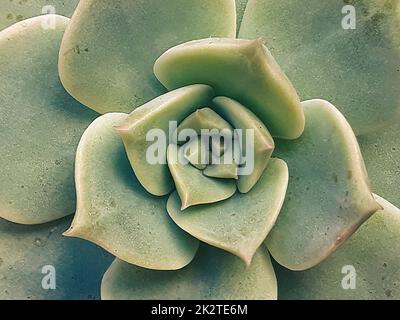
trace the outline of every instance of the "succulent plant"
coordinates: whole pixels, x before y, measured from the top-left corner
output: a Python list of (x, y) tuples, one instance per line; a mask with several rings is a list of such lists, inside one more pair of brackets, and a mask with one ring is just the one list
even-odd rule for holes
[[(37, 16), (46, 1), (0, 4), (7, 16), (0, 21), (0, 127), (1, 137), (0, 216), (0, 299), (66, 299), (99, 298), (100, 287), (102, 299), (349, 299), (396, 299), (400, 297), (399, 251), (400, 217), (398, 191), (399, 171), (397, 131), (400, 112), (398, 84), (400, 53), (400, 6), (396, 0), (284, 0), (218, 0), (139, 0), (131, 1), (80, 0), (71, 19), (53, 14)], [(357, 27), (346, 31), (341, 24), (345, 5), (356, 7)], [(57, 272), (57, 291), (44, 290), (42, 279), (48, 266)], [(53, 7), (62, 6), (64, 15), (72, 14), (78, 0), (65, 6), (56, 0)]]

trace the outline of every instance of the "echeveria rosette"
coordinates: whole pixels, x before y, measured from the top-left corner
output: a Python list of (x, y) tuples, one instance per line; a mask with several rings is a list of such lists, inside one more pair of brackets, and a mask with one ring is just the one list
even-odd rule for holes
[[(141, 298), (140, 291), (125, 286), (126, 278), (132, 276), (123, 261), (148, 269), (163, 270), (187, 269), (199, 259), (207, 259), (207, 255), (195, 256), (198, 245), (197, 239), (237, 255), (251, 268), (253, 255), (269, 233), (267, 244), (280, 263), (295, 270), (307, 269), (319, 263), (331, 253), (380, 207), (372, 196), (357, 141), (348, 123), (335, 107), (321, 100), (307, 101), (301, 106), (295, 90), (261, 41), (223, 38), (210, 38), (188, 42), (169, 49), (158, 58), (154, 67), (155, 75), (165, 87), (171, 91), (137, 108), (130, 114), (107, 114), (97, 119), (84, 134), (77, 152), (76, 175), (78, 198), (78, 210), (68, 235), (88, 239), (106, 248), (120, 259), (108, 272), (103, 291), (109, 293), (108, 298), (116, 297)], [(250, 177), (239, 177), (238, 184), (240, 193), (236, 193), (234, 180), (211, 179), (189, 164), (183, 166), (171, 164), (171, 157), (179, 147), (170, 142), (165, 152), (166, 164), (150, 164), (145, 153), (152, 143), (145, 138), (150, 129), (160, 129), (167, 133), (170, 120), (182, 124), (204, 107), (210, 108), (235, 128), (263, 128), (268, 134), (259, 134), (266, 140), (272, 136), (290, 140), (281, 142), (282, 158), (290, 162), (296, 176), (289, 189), (294, 198), (304, 198), (304, 206), (297, 216), (291, 215), (292, 208), (286, 204), (275, 228), (270, 232), (278, 216), (285, 196), (288, 179), (287, 165), (280, 159), (269, 160), (275, 142), (264, 145), (256, 156), (257, 177), (249, 187), (240, 191), (240, 181)], [(69, 66), (64, 68), (64, 61), (60, 62), (62, 79), (80, 71), (76, 58), (68, 56)], [(318, 159), (321, 175), (311, 174), (316, 165), (311, 159)], [(324, 229), (325, 236), (317, 242), (318, 231), (306, 225)], [(129, 167), (129, 161), (134, 173), (121, 179)], [(226, 297), (223, 292), (210, 298)], [(166, 202), (165, 196), (175, 190)], [(266, 291), (266, 297), (277, 295)], [(118, 286), (126, 288), (118, 294)], [(309, 188), (308, 194), (299, 189)], [(330, 210), (323, 210), (326, 203)], [(64, 82), (73, 95), (73, 90)], [(319, 178), (311, 185), (313, 178)], [(169, 217), (165, 211), (166, 204)]]
[[(290, 7), (298, 13), (310, 7), (289, 1), (274, 5), (269, 1), (249, 1), (241, 27), (234, 22), (241, 20), (241, 14), (235, 15), (235, 1), (204, 1), (173, 0), (164, 5), (158, 1), (119, 1), (113, 5), (107, 1), (82, 0), (64, 36), (59, 58), (60, 76), (67, 91), (82, 103), (101, 113), (111, 112), (95, 120), (83, 134), (76, 157), (77, 213), (71, 234), (96, 242), (118, 257), (103, 278), (102, 298), (164, 298), (174, 292), (173, 298), (276, 298), (276, 278), (265, 246), (254, 252), (268, 234), (265, 244), (278, 262), (293, 270), (302, 270), (323, 262), (309, 271), (291, 273), (291, 278), (285, 276), (279, 291), (282, 298), (290, 297), (291, 286), (296, 286), (299, 298), (306, 278), (327, 278), (327, 291), (313, 283), (312, 298), (322, 297), (322, 289), (328, 298), (339, 298), (335, 283), (343, 263), (360, 263), (360, 273), (374, 280), (359, 288), (355, 297), (396, 297), (396, 257), (391, 256), (390, 242), (398, 238), (397, 210), (381, 198), (373, 200), (358, 145), (350, 126), (336, 108), (322, 100), (307, 101), (286, 113), (263, 101), (286, 102), (297, 95), (291, 85), (268, 92), (259, 77), (268, 85), (285, 82), (285, 78), (261, 40), (232, 40), (238, 29), (242, 38), (265, 37), (267, 44), (304, 98), (326, 97), (337, 104), (355, 127), (357, 133), (378, 130), (397, 118), (396, 93), (389, 90), (396, 82), (396, 75), (389, 72), (399, 54), (391, 39), (397, 33), (395, 14), (398, 7), (390, 1), (360, 1), (366, 20), (374, 15), (373, 6), (385, 9), (370, 21), (378, 22), (378, 28), (372, 28), (370, 23), (361, 24), (357, 32), (365, 30), (367, 49), (358, 51), (347, 43), (349, 52), (365, 52), (368, 59), (361, 59), (351, 76), (359, 80), (373, 57), (380, 57), (385, 67), (373, 72), (384, 72), (382, 84), (368, 80), (367, 90), (360, 85), (355, 91), (347, 84), (337, 89), (326, 84), (341, 72), (300, 72), (301, 79), (292, 71), (303, 66), (312, 71), (312, 59), (302, 59), (300, 65), (289, 62), (302, 52), (283, 45), (290, 25), (297, 26), (295, 34), (308, 32), (289, 19), (282, 19), (279, 34), (264, 27), (275, 22)], [(68, 214), (75, 204), (71, 158), (83, 130), (97, 115), (69, 98), (58, 81), (56, 68), (57, 48), (69, 19), (58, 17), (57, 34), (39, 31), (40, 18), (16, 25), (0, 33), (9, 52), (1, 73), (6, 79), (14, 56), (26, 61), (18, 69), (17, 81), (3, 91), (4, 106), (2, 116), (9, 135), (18, 137), (15, 144), (8, 145), (1, 162), (14, 164), (4, 175), (9, 199), (1, 198), (1, 215), (13, 221), (30, 224), (49, 221)], [(208, 108), (217, 111), (220, 95), (224, 104), (239, 105), (252, 114), (274, 137), (275, 154), (269, 160), (258, 182), (246, 193), (237, 192), (230, 198), (214, 203), (190, 206), (182, 212), (180, 194), (174, 192), (171, 196), (150, 195), (144, 181), (153, 171), (142, 172), (129, 153), (143, 155), (143, 148), (129, 147), (127, 134), (113, 127), (132, 129), (132, 120), (146, 118), (139, 110), (146, 110), (146, 106), (132, 110), (157, 96), (150, 108), (156, 110), (165, 102), (164, 97), (177, 92), (185, 105), (177, 120), (182, 120)], [(372, 185), (384, 196), (397, 201), (396, 190), (386, 186), (393, 181), (388, 172), (396, 172), (396, 163), (391, 153), (397, 150), (390, 133), (385, 136), (377, 131), (360, 139), (368, 164), (372, 169)], [(367, 104), (375, 92), (382, 92), (384, 111), (372, 126), (373, 103)], [(37, 183), (17, 190), (8, 177), (10, 173), (23, 180), (23, 171), (30, 168), (30, 180)], [(40, 96), (34, 88), (24, 95), (4, 93), (32, 86), (34, 77), (41, 79)], [(376, 158), (367, 150), (373, 150), (389, 165), (387, 177), (381, 179)], [(168, 165), (162, 170), (169, 181), (161, 193), (166, 194), (182, 182), (173, 180)], [(364, 239), (377, 239), (383, 225), (391, 226), (384, 238), (363, 251)], [(37, 56), (37, 73), (29, 74), (29, 61), (20, 52)], [(258, 66), (250, 72), (239, 63), (235, 66), (238, 51), (240, 56)], [(320, 19), (318, 30), (337, 32), (330, 19)], [(350, 240), (345, 241), (379, 207), (378, 202), (386, 210), (376, 213)], [(33, 159), (39, 150), (45, 161), (24, 163), (19, 159)], [(318, 88), (332, 88), (329, 92), (307, 91), (313, 83), (321, 84)], [(35, 125), (30, 131), (32, 120), (45, 115), (41, 130)], [(63, 195), (66, 206), (60, 211), (54, 194)], [(86, 119), (77, 113), (71, 116), (67, 105), (88, 114)], [(31, 146), (30, 134), (43, 143), (41, 148)], [(26, 193), (25, 203), (16, 201), (21, 191)], [(378, 45), (376, 32), (387, 35)], [(258, 84), (240, 87), (244, 79)], [(259, 71), (265, 65), (274, 77)], [(309, 50), (309, 54), (326, 49), (321, 46)], [(380, 278), (380, 265), (386, 270), (385, 279)], [(326, 12), (321, 9), (305, 16), (309, 17)], [(162, 112), (152, 119), (157, 122), (164, 119)], [(195, 98), (195, 91), (200, 93), (207, 102)], [(247, 1), (236, 1), (238, 8), (243, 8)], [(39, 63), (40, 57), (50, 60), (49, 64)], [(281, 52), (286, 52), (291, 59), (283, 60)], [(153, 63), (167, 50), (157, 63), (153, 74)], [(233, 124), (227, 113), (220, 116)], [(69, 155), (59, 162), (58, 154)], [(42, 46), (31, 44), (41, 38)], [(260, 18), (266, 13), (271, 14), (268, 20)], [(135, 134), (130, 137), (141, 140), (142, 135)], [(9, 253), (9, 261), (14, 260), (15, 253)], [(212, 61), (228, 61), (215, 66)], [(25, 105), (27, 112), (16, 113)], [(68, 181), (63, 184), (57, 183), (57, 178)], [(286, 200), (279, 213), (287, 187)], [(213, 36), (209, 40), (190, 41)], [(371, 55), (379, 47), (381, 54)], [(360, 101), (361, 109), (351, 100)], [(31, 273), (22, 267), (26, 277)], [(183, 19), (170, 19), (177, 14)], [(40, 227), (31, 226), (29, 233)], [(366, 228), (368, 235), (359, 236)], [(42, 251), (44, 261), (48, 254)], [(330, 255), (343, 242), (343, 246)]]

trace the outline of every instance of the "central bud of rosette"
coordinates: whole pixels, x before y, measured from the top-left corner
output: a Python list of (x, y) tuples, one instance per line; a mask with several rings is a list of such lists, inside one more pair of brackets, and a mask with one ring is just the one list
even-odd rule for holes
[(197, 205), (215, 203), (232, 197), (237, 190), (241, 193), (248, 193), (259, 181), (267, 167), (275, 146), (271, 134), (277, 137), (289, 139), (297, 138), (304, 130), (304, 118), (297, 93), (261, 40), (225, 39), (212, 38), (189, 42), (167, 50), (156, 62), (154, 68), (155, 75), (165, 87), (171, 91), (134, 110), (123, 124), (115, 128), (123, 140), (129, 160), (137, 178), (144, 188), (150, 193), (157, 196), (164, 196), (176, 189), (181, 202), (181, 210)]
[[(175, 186), (181, 200), (181, 210), (194, 205), (213, 203), (224, 200), (232, 196), (237, 190), (242, 193), (248, 193), (258, 181), (266, 167), (274, 149), (274, 142), (266, 127), (255, 114), (235, 100), (225, 97), (213, 97), (214, 93), (211, 87), (204, 85), (191, 85), (174, 91), (160, 98), (158, 108), (136, 109), (129, 117), (126, 124), (115, 128), (122, 138), (132, 166), (139, 181), (148, 192), (160, 196), (170, 193)], [(191, 102), (186, 101), (193, 97)]]

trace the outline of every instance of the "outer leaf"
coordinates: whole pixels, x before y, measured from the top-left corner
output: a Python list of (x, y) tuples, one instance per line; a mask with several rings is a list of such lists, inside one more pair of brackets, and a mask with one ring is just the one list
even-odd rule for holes
[[(174, 188), (173, 181), (169, 172), (166, 160), (166, 148), (169, 141), (171, 122), (174, 121), (178, 124), (189, 115), (202, 105), (209, 103), (212, 98), (214, 93), (211, 87), (203, 85), (192, 85), (172, 91), (153, 100), (133, 111), (122, 125), (116, 128), (117, 132), (121, 135), (131, 164), (139, 181), (148, 192), (158, 196), (162, 196), (170, 193)], [(150, 146), (157, 142), (157, 146), (162, 146), (162, 138), (166, 139), (163, 150), (159, 150), (163, 159), (160, 163), (153, 163), (149, 161), (148, 153)], [(154, 129), (162, 133), (162, 137), (158, 137), (155, 142), (148, 138), (149, 132)]]
[(282, 141), (277, 142), (277, 154), (287, 161), (291, 175), (288, 190), (288, 196), (274, 228), (267, 239), (268, 248), (275, 259), (284, 266), (293, 270), (302, 270), (310, 268), (322, 261), (356, 231), (358, 227), (376, 211), (381, 207), (374, 199), (370, 190), (364, 164), (356, 138), (348, 123), (339, 111), (331, 104), (322, 100), (311, 100), (303, 103), (306, 120), (306, 128), (301, 138), (294, 142)]
[(182, 44), (168, 50), (155, 62), (154, 71), (158, 79), (169, 89), (179, 88), (185, 85), (201, 83), (211, 85), (215, 90), (217, 95), (233, 98), (247, 107), (257, 115), (267, 126), (273, 136), (291, 139), (299, 137), (304, 129), (304, 115), (300, 106), (300, 100), (294, 88), (261, 40), (226, 39), (222, 38), (211, 39), (207, 38)]
[[(26, 226), (13, 224), (0, 218), (0, 300), (33, 299), (33, 300), (46, 299), (99, 299), (101, 277), (112, 261), (112, 256), (101, 249), (85, 241), (76, 239), (65, 239), (61, 234), (70, 222), (70, 217), (59, 221), (37, 226)], [(42, 280), (45, 285), (53, 283), (48, 279), (54, 274), (50, 267), (54, 267), (56, 290), (42, 288)]]
[(62, 43), (60, 55), (60, 75), (65, 88), (77, 99), (86, 105), (101, 113), (113, 111), (129, 112), (166, 91), (156, 80), (152, 72), (155, 60), (168, 48), (190, 40), (213, 36), (234, 37), (236, 32), (235, 0), (170, 0), (166, 1), (154, 0), (121, 0), (116, 2), (107, 0), (81, 0)]
[[(249, 0), (239, 35), (243, 38), (256, 38), (264, 35), (272, 53), (292, 81), (302, 100), (323, 97), (339, 107), (357, 134), (375, 131), (391, 123), (400, 119), (400, 91), (397, 86), (400, 81), (399, 63), (400, 57), (400, 2), (396, 0), (358, 0), (354, 1), (332, 0), (287, 0), (283, 1), (267, 0)], [(355, 29), (344, 29), (350, 18), (346, 5), (354, 6), (356, 12)]]
[(207, 299), (229, 300), (244, 299), (248, 300), (255, 299), (276, 299), (277, 294), (275, 274), (270, 261), (269, 255), (261, 250), (255, 256), (252, 265), (248, 268), (237, 258), (214, 248), (203, 245), (200, 248), (195, 260), (188, 266), (181, 270), (164, 272), (141, 269), (116, 259), (104, 276), (101, 291), (102, 299), (108, 300), (115, 299), (186, 299), (192, 300)]
[(53, 15), (55, 22), (55, 29), (42, 29), (42, 23), (50, 17), (36, 17), (18, 23), (0, 32), (0, 151), (0, 216), (14, 222), (28, 224), (44, 223), (73, 213), (75, 206), (75, 193), (73, 175), (73, 164), (76, 147), (83, 130), (98, 115), (78, 103), (65, 92), (58, 78), (57, 65), (58, 54), (61, 38), (69, 20), (68, 18)]
[[(279, 287), (279, 299), (339, 299), (343, 300), (358, 299), (396, 299), (400, 299), (400, 260), (399, 256), (400, 248), (400, 210), (381, 198), (376, 196), (379, 203), (383, 206), (384, 210), (379, 211), (375, 214), (340, 248), (325, 261), (313, 269), (302, 272), (291, 272), (278, 267), (277, 272)], [(355, 285), (353, 289), (344, 290), (343, 285), (347, 286), (351, 285), (353, 280)]]
[[(21, 1), (5, 0), (0, 3), (0, 30), (1, 30), (15, 23), (25, 19), (40, 15), (43, 13), (57, 13), (57, 14), (70, 17), (79, 1), (80, 0), (51, 0), (53, 1), (45, 0), (25, 0)], [(55, 10), (55, 12), (45, 9), (49, 9), (51, 5)]]
[(195, 237), (209, 244), (226, 250), (240, 257), (246, 264), (250, 265), (253, 255), (264, 240), (274, 224), (277, 218), (284, 200), (288, 179), (288, 169), (284, 161), (277, 159), (272, 159), (262, 177), (252, 191), (245, 195), (238, 193), (231, 198), (222, 202), (210, 205), (193, 207), (181, 212), (179, 198), (175, 192), (170, 197), (167, 204), (167, 210), (174, 221), (184, 230)]
[(85, 132), (78, 147), (76, 161), (76, 178), (78, 202), (76, 214), (71, 228), (66, 232), (66, 236), (73, 236), (82, 238), (98, 244), (119, 258), (133, 264), (148, 268), (165, 270), (178, 269), (189, 263), (194, 256), (198, 246), (198, 241), (192, 238), (178, 228), (168, 216), (165, 209), (166, 199), (153, 197), (145, 191), (135, 177), (130, 166), (121, 140), (111, 127), (124, 121), (128, 115), (111, 113), (96, 119)]
[(397, 206), (400, 206), (400, 143), (399, 139), (400, 135), (400, 124), (396, 124), (369, 135), (359, 137), (359, 141), (371, 181), (373, 191), (383, 195), (387, 199)]
[(184, 210), (189, 207), (201, 204), (209, 204), (230, 198), (236, 192), (236, 182), (232, 179), (215, 179), (205, 176), (201, 171), (189, 164), (182, 164), (179, 158), (178, 148), (177, 145), (170, 144), (167, 151), (168, 165), (176, 186), (177, 192), (180, 198), (180, 208)]

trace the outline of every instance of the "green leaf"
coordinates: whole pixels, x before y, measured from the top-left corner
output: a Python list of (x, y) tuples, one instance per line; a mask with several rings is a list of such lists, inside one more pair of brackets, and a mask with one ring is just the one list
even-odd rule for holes
[(77, 150), (75, 174), (78, 200), (77, 209), (71, 228), (67, 231), (65, 235), (82, 238), (93, 242), (101, 246), (119, 258), (129, 263), (151, 269), (164, 270), (178, 269), (189, 263), (193, 258), (198, 247), (198, 241), (188, 235), (178, 228), (169, 217), (165, 209), (166, 198), (150, 196), (142, 187), (135, 177), (128, 161), (121, 138), (114, 132), (112, 127), (126, 120), (129, 115), (117, 113), (111, 113), (100, 117), (93, 122), (83, 135)]
[(213, 36), (222, 37), (234, 37), (236, 32), (235, 0), (216, 1), (212, 0), (170, 0), (166, 1), (154, 0), (121, 0), (116, 3), (108, 0), (84, 0), (79, 3), (62, 43), (60, 54), (60, 77), (67, 91), (79, 101), (99, 112), (128, 112), (165, 92), (152, 73), (155, 60), (166, 50), (175, 45), (191, 40)]
[[(243, 193), (247, 193), (252, 189), (259, 179), (264, 171), (269, 161), (275, 146), (272, 138), (268, 130), (262, 122), (249, 110), (238, 102), (226, 97), (217, 97), (213, 99), (214, 110), (231, 123), (235, 129), (239, 129), (242, 130), (241, 145), (241, 153), (246, 155), (247, 160), (253, 159), (253, 167), (250, 173), (245, 175), (240, 175), (237, 183), (239, 191)], [(246, 148), (247, 144), (246, 141), (248, 138), (252, 138), (250, 148)], [(252, 130), (253, 136), (248, 136), (248, 130)], [(250, 162), (244, 165), (250, 166)]]
[(277, 218), (284, 200), (288, 181), (288, 169), (284, 161), (277, 159), (272, 159), (259, 182), (247, 195), (237, 193), (231, 198), (222, 202), (210, 205), (192, 207), (182, 212), (180, 208), (180, 202), (177, 194), (173, 193), (168, 200), (167, 209), (172, 219), (184, 230), (193, 236), (209, 244), (231, 252), (241, 258), (246, 264), (250, 265), (253, 255), (262, 243), (273, 226)]
[(177, 129), (177, 134), (184, 134), (183, 130), (188, 129), (194, 130), (198, 136), (202, 134), (201, 130), (213, 130), (224, 131), (231, 133), (233, 137), (233, 129), (229, 123), (209, 107), (204, 108), (200, 109), (190, 115), (180, 123)]
[(48, 17), (36, 17), (18, 23), (0, 32), (0, 151), (0, 217), (17, 223), (34, 224), (48, 222), (73, 213), (75, 208), (75, 194), (73, 174), (75, 151), (81, 134), (97, 114), (76, 102), (64, 90), (59, 80), (57, 66), (59, 46), (69, 18), (53, 15), (55, 29), (42, 28), (46, 25)]
[(221, 162), (222, 163), (209, 165), (203, 170), (203, 175), (210, 177), (226, 179), (238, 179), (238, 165), (233, 158), (230, 160), (228, 160), (228, 163), (223, 163), (223, 156)]
[[(70, 217), (58, 221), (35, 226), (17, 225), (0, 218), (0, 300), (21, 300), (30, 299), (34, 300), (85, 299), (100, 299), (100, 291), (101, 277), (112, 262), (112, 257), (103, 250), (85, 241), (77, 239), (68, 239), (62, 237), (62, 233), (70, 223)], [(52, 278), (55, 270), (55, 290), (42, 288), (42, 282), (46, 285), (53, 285)]]
[[(17, 1), (9, 0), (7, 1), (2, 1), (0, 8), (1, 13), (0, 18), (0, 30), (1, 30), (13, 24), (25, 19), (33, 17), (38, 16), (44, 13), (55, 13), (64, 16), (70, 17), (72, 14), (79, 1), (80, 0), (51, 0), (49, 3), (49, 0), (31, 0)], [(52, 6), (55, 10), (55, 12), (52, 12), (52, 8), (49, 6)]]
[[(288, 0), (284, 1), (266, 0), (249, 0), (238, 37), (251, 38), (264, 37), (274, 56), (292, 81), (302, 100), (322, 97), (336, 105), (349, 121), (357, 135), (381, 129), (388, 124), (400, 120), (400, 91), (397, 86), (400, 81), (399, 63), (400, 57), (400, 3), (396, 0), (360, 0), (354, 1), (332, 0)], [(350, 18), (346, 5), (352, 5), (355, 9), (355, 29), (343, 29), (342, 22), (347, 26)]]
[(322, 100), (310, 100), (303, 103), (306, 120), (306, 127), (302, 137), (295, 141), (276, 141), (277, 147), (277, 155), (288, 163), (290, 174), (287, 198), (275, 226), (267, 239), (267, 245), (273, 257), (282, 265), (292, 270), (303, 270), (315, 266), (331, 254), (339, 246), (356, 231), (359, 226), (380, 208), (379, 204), (375, 201), (371, 193), (364, 164), (356, 138), (351, 128), (341, 113), (331, 104)]
[(139, 300), (143, 299), (202, 300), (243, 300), (276, 299), (277, 293), (275, 276), (269, 256), (266, 252), (260, 251), (255, 255), (252, 265), (247, 268), (238, 258), (219, 250), (205, 245), (200, 247), (197, 255), (193, 262), (183, 269), (175, 271), (153, 271), (135, 267), (117, 259), (111, 266), (104, 276), (101, 289), (101, 295), (103, 300)]
[[(376, 213), (340, 248), (325, 261), (314, 268), (303, 272), (293, 272), (277, 267), (277, 273), (280, 299), (328, 299), (347, 300), (356, 299), (369, 300), (392, 299), (396, 300), (400, 299), (400, 260), (399, 256), (400, 248), (400, 210), (378, 196), (376, 196), (377, 201), (381, 204), (384, 209)], [(354, 284), (353, 289), (344, 290), (343, 285), (347, 288)]]
[(209, 154), (210, 152), (204, 142), (196, 136), (196, 137), (191, 138), (189, 142), (182, 146), (183, 150), (182, 151), (185, 158), (191, 165), (200, 170), (204, 170), (208, 163), (210, 156)]
[(236, 192), (236, 185), (234, 179), (214, 179), (206, 176), (199, 170), (188, 164), (183, 164), (180, 158), (178, 146), (174, 144), (169, 144), (167, 152), (168, 165), (176, 186), (180, 199), (179, 204), (182, 211), (192, 206), (202, 204), (209, 204), (230, 198)]
[(399, 161), (400, 157), (400, 146), (399, 142), (400, 132), (400, 124), (396, 124), (368, 135), (358, 137), (362, 152), (365, 160), (373, 191), (382, 195), (396, 206), (400, 206), (400, 191), (399, 187), (400, 183), (400, 165)]
[(174, 89), (186, 85), (200, 83), (207, 84), (213, 87), (218, 95), (230, 97), (240, 102), (256, 114), (267, 126), (273, 136), (291, 139), (299, 137), (304, 129), (304, 116), (300, 104), (299, 98), (294, 88), (261, 40), (255, 40), (208, 38), (182, 44), (168, 50), (155, 62), (154, 71), (158, 79), (169, 89)]
[[(204, 85), (192, 85), (172, 91), (149, 102), (133, 111), (122, 125), (115, 128), (122, 138), (131, 164), (139, 181), (147, 191), (154, 195), (161, 196), (168, 194), (175, 188), (166, 162), (166, 149), (169, 142), (169, 135), (176, 131), (171, 129), (171, 122), (175, 120), (177, 125), (198, 108), (210, 102), (214, 93), (211, 87)], [(152, 134), (150, 133), (154, 133), (154, 141), (151, 140)], [(155, 151), (151, 147), (156, 146)]]

